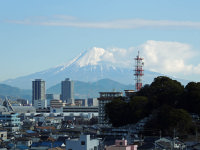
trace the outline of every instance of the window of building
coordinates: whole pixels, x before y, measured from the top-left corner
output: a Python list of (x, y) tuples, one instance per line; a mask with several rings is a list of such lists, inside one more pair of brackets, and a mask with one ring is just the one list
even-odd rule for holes
[(85, 145), (85, 141), (81, 141), (81, 145)]
[(97, 150), (97, 146), (96, 147), (95, 145), (94, 150)]
[(71, 150), (73, 149), (69, 149), (67, 150)]
[(120, 142), (120, 146), (121, 145), (124, 143)]

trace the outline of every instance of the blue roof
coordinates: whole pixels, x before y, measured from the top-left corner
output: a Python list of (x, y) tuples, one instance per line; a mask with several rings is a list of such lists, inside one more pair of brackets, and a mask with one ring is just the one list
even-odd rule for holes
[(30, 130), (26, 130), (26, 133), (37, 133), (34, 131)]
[(49, 141), (44, 141), (46, 142), (35, 142), (30, 146), (35, 147), (42, 146), (55, 147), (60, 147), (63, 143), (64, 142), (58, 141), (53, 142), (53, 143)]
[(38, 142), (33, 142), (31, 146), (34, 147), (36, 147), (40, 145), (40, 143)]
[(10, 148), (14, 147), (14, 144), (10, 143), (8, 145), (9, 149)]
[(19, 148), (21, 150), (29, 149), (30, 148), (24, 145), (18, 145), (17, 148)]

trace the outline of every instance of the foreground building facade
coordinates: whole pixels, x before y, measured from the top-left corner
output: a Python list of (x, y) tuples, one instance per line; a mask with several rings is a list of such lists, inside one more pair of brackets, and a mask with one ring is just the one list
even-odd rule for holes
[(67, 139), (66, 142), (66, 150), (99, 150), (99, 140), (97, 139), (92, 139), (91, 140), (90, 135), (80, 135), (80, 138), (78, 139)]

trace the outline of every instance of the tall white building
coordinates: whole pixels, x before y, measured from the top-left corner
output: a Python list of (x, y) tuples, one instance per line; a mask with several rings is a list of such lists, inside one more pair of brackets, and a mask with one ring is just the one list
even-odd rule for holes
[(36, 80), (32, 81), (32, 105), (36, 107), (37, 108), (42, 108), (46, 107), (46, 96), (45, 85), (45, 81), (41, 79), (34, 79)]
[(47, 108), (47, 100), (45, 99), (41, 100), (34, 100), (34, 107), (37, 109), (43, 108), (41, 109)]
[(63, 102), (70, 103), (74, 104), (74, 82), (69, 79), (70, 78), (66, 78), (65, 80), (61, 82), (61, 99)]

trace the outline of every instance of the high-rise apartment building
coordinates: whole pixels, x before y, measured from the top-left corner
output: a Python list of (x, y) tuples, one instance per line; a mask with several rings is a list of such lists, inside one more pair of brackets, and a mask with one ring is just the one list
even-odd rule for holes
[(36, 80), (32, 81), (32, 105), (34, 105), (35, 100), (44, 100), (46, 99), (45, 88), (45, 81), (41, 79), (34, 79)]
[(61, 99), (63, 102), (70, 103), (74, 103), (74, 82), (72, 81), (68, 78), (65, 79), (65, 80), (61, 82)]

